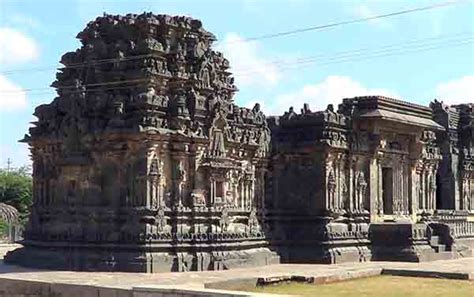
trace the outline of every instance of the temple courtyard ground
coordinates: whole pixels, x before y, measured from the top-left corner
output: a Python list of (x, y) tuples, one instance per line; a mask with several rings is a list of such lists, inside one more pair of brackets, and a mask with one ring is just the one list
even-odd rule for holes
[(271, 286), (252, 287), (242, 288), (244, 290), (263, 293), (288, 294), (296, 294), (304, 296), (331, 297), (361, 296), (368, 297), (377, 297), (381, 296), (386, 297), (424, 297), (428, 296), (433, 297), (443, 297), (447, 296), (466, 297), (471, 297), (474, 293), (474, 283), (464, 280), (459, 280), (432, 278), (425, 278), (421, 280), (417, 277), (393, 276), (377, 276), (375, 277), (363, 278), (321, 285), (301, 284), (302, 283), (283, 284)]
[[(176, 296), (184, 297), (199, 296), (266, 296), (270, 293), (299, 294), (315, 297), (314, 292), (318, 292), (317, 296), (410, 296), (407, 290), (411, 289), (421, 294), (412, 296), (474, 296), (474, 258), (463, 258), (459, 259), (419, 263), (385, 262), (350, 263), (331, 265), (305, 264), (283, 264), (260, 267), (218, 271), (147, 274), (141, 273), (76, 272), (66, 271), (49, 271), (32, 269), (0, 263), (0, 296), (11, 297), (51, 297), (85, 297), (89, 296), (100, 297), (153, 297)], [(263, 289), (255, 287), (258, 282), (277, 282), (283, 280), (283, 284), (291, 280), (303, 280), (317, 286), (297, 283), (274, 285)], [(2, 255), (15, 246), (3, 244), (0, 249)], [(392, 294), (397, 291), (406, 293), (400, 295)], [(232, 290), (250, 290), (255, 292), (234, 291)], [(377, 295), (370, 295), (371, 291), (377, 292)]]

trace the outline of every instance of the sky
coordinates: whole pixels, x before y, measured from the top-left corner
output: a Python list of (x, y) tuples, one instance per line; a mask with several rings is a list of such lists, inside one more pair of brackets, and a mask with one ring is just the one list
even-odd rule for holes
[(163, 0), (141, 1), (83, 0), (70, 1), (64, 0), (0, 0), (0, 168), (6, 167), (8, 158), (14, 167), (30, 164), (27, 145), (18, 142), (28, 131), (29, 123), (36, 119), (32, 114), (36, 105), (52, 102), (56, 94), (50, 86), (54, 79), (60, 56), (81, 46), (75, 37), (88, 22), (105, 13), (116, 14), (151, 12), (158, 14), (184, 15), (200, 19), (207, 30), (215, 34), (218, 39), (214, 47), (222, 52), (230, 62), (239, 91), (234, 98), (237, 104), (250, 107), (258, 101), (266, 114), (279, 115), (293, 105), (296, 111), (308, 102), (312, 111), (325, 109), (328, 104), (338, 105), (344, 98), (365, 95), (383, 95), (425, 105), (437, 98), (449, 104), (474, 102), (474, 1), (464, 1), (434, 9), (339, 26), (326, 30), (314, 30), (272, 38), (247, 41), (248, 38), (385, 14), (445, 2), (412, 0), (370, 1), (262, 0)]

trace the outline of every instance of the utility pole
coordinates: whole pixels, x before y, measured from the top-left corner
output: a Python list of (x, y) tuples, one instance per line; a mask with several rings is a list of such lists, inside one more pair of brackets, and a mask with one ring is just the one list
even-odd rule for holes
[(8, 174), (10, 171), (10, 167), (12, 163), (10, 158), (8, 158), (7, 161), (7, 170)]

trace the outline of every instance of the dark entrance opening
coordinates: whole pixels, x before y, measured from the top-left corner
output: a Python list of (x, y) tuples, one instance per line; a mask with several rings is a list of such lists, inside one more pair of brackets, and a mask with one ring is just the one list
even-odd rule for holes
[(223, 199), (224, 199), (224, 183), (221, 181), (216, 181), (216, 191), (215, 195), (216, 199), (217, 197)]
[(442, 197), (443, 191), (443, 183), (441, 182), (441, 178), (439, 174), (437, 174), (436, 177), (436, 208), (439, 209), (447, 209), (450, 207), (446, 205), (444, 205)]
[(393, 172), (392, 168), (382, 168), (382, 180), (383, 210), (384, 214), (388, 214), (389, 215), (393, 214)]

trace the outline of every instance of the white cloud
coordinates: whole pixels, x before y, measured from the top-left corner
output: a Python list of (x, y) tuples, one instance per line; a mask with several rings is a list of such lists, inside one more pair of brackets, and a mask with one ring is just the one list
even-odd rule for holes
[(28, 62), (37, 59), (39, 52), (38, 47), (34, 40), (24, 34), (20, 32), (10, 28), (2, 27), (0, 30), (0, 65), (12, 64)]
[(0, 76), (0, 112), (5, 111), (9, 111), (21, 109), (27, 106), (26, 93), (22, 88), (6, 78), (5, 76), (1, 75)]
[(333, 104), (336, 110), (339, 103), (341, 103), (343, 98), (368, 95), (380, 95), (395, 98), (399, 97), (396, 93), (385, 89), (372, 89), (365, 87), (360, 83), (347, 76), (339, 76), (333, 75), (326, 78), (321, 82), (304, 86), (303, 88), (292, 93), (289, 93), (277, 96), (275, 100), (272, 100), (272, 104), (265, 105), (265, 113), (272, 115), (279, 115), (288, 110), (289, 106), (293, 106), (298, 113), (301, 107), (302, 108), (304, 103), (308, 103), (312, 111), (325, 110), (328, 104)]
[(226, 58), (230, 61), (231, 69), (234, 75), (237, 87), (253, 85), (258, 86), (267, 87), (276, 85), (281, 80), (282, 76), (276, 65), (270, 62), (265, 56), (258, 42), (243, 42), (243, 38), (239, 35), (235, 33), (228, 33), (222, 42), (218, 44), (217, 49), (222, 52)]
[(474, 103), (474, 76), (465, 76), (460, 78), (449, 81), (444, 83), (440, 83), (435, 89), (435, 93), (437, 97), (445, 103), (450, 105), (454, 104), (467, 103)]

